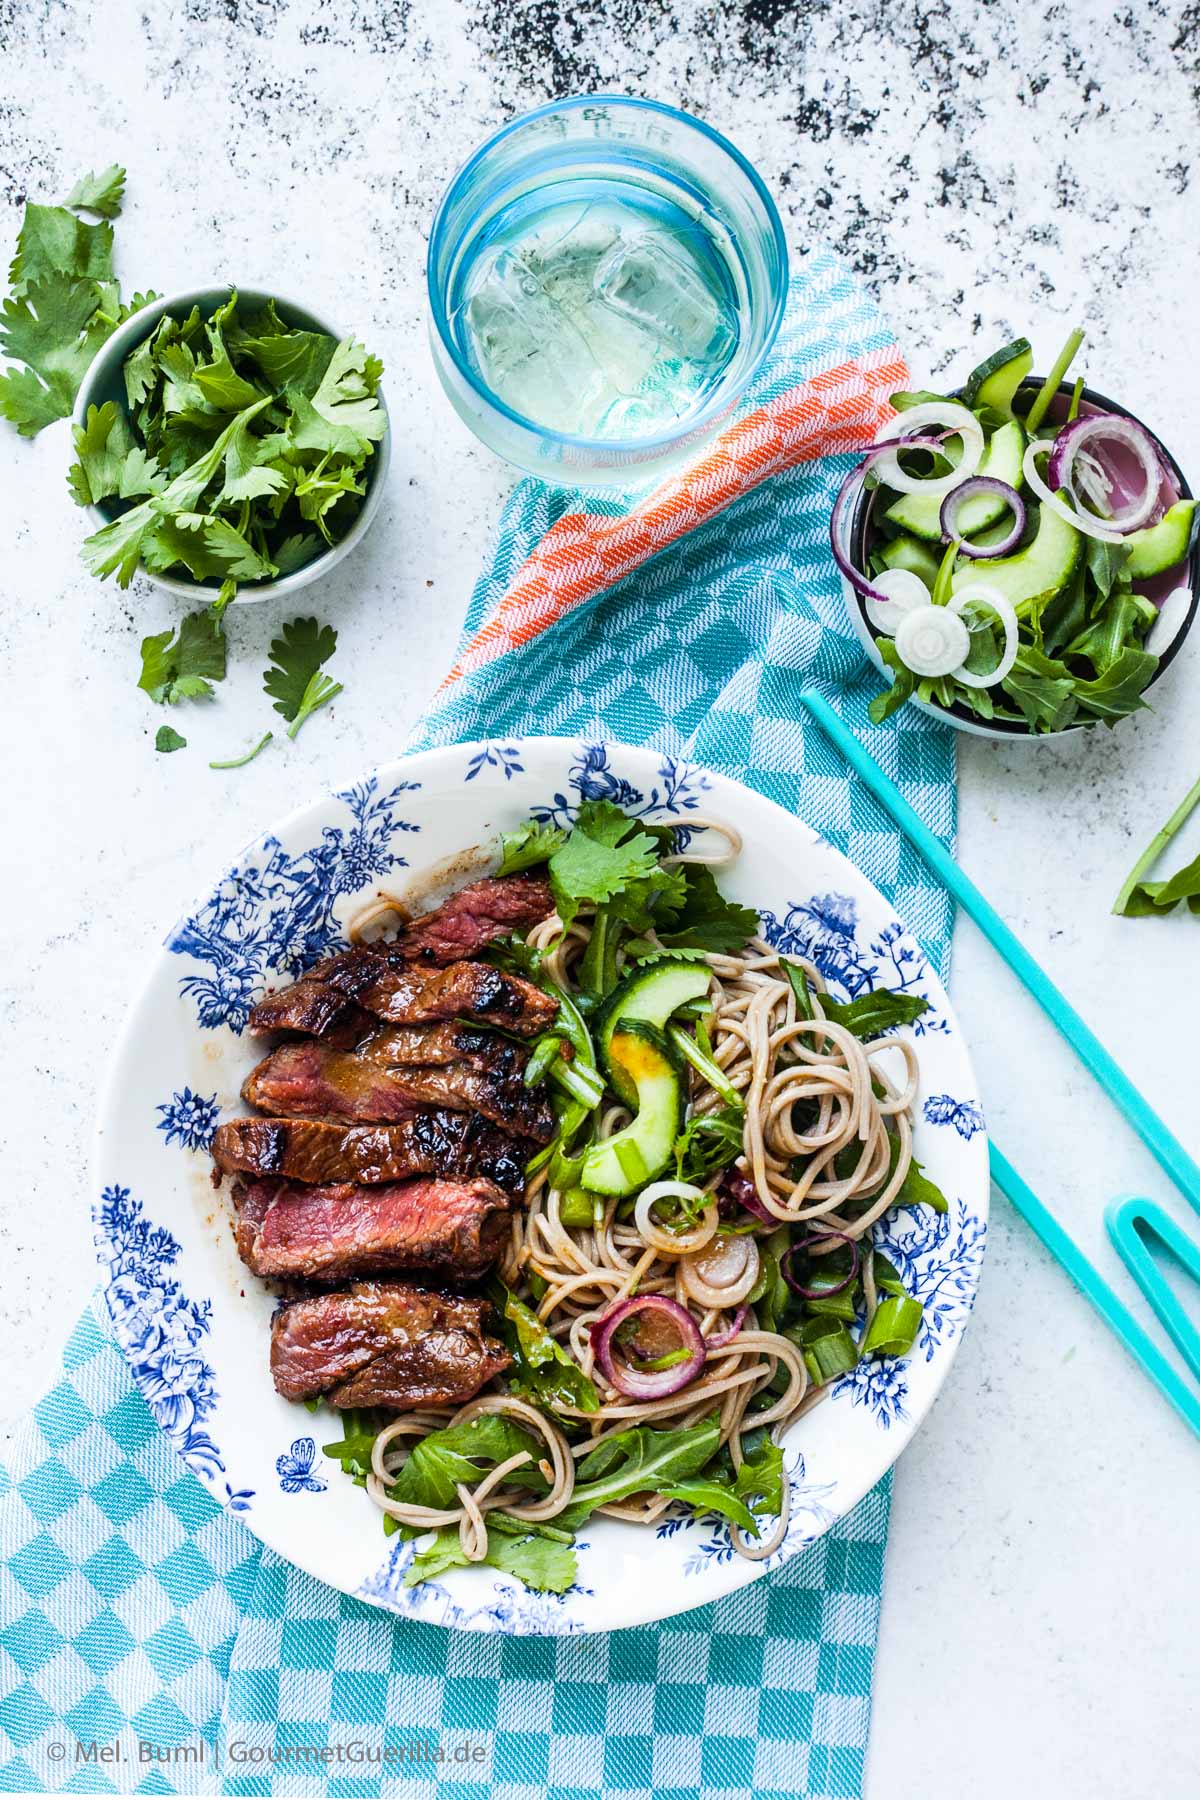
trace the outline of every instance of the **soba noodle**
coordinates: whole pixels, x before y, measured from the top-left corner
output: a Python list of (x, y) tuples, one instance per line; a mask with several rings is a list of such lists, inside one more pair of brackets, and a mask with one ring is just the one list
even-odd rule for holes
[[(638, 1423), (681, 1428), (718, 1414), (720, 1438), (737, 1469), (743, 1460), (742, 1432), (767, 1427), (776, 1442), (827, 1390), (811, 1386), (801, 1347), (782, 1334), (762, 1329), (744, 1296), (754, 1287), (743, 1271), (723, 1296), (702, 1273), (717, 1232), (716, 1192), (730, 1172), (720, 1168), (702, 1185), (715, 1198), (696, 1225), (674, 1235), (639, 1201), (641, 1218), (620, 1218), (621, 1200), (603, 1199), (588, 1229), (563, 1223), (562, 1197), (544, 1167), (529, 1179), (524, 1207), (516, 1210), (500, 1267), (504, 1280), (594, 1382), (601, 1400), (597, 1411), (557, 1408), (582, 1434), (575, 1443), (538, 1409), (513, 1396), (488, 1393), (458, 1410), (445, 1408), (399, 1417), (376, 1438), (367, 1490), (376, 1504), (402, 1524), (424, 1531), (457, 1524), (464, 1555), (473, 1562), (487, 1554), (489, 1513), (530, 1523), (551, 1521), (570, 1504), (577, 1462), (614, 1434)], [(863, 1237), (896, 1200), (912, 1161), (911, 1111), (919, 1073), (911, 1046), (894, 1037), (867, 1044), (822, 1013), (823, 978), (811, 961), (788, 956), (806, 975), (815, 1017), (803, 1017), (777, 951), (757, 937), (736, 954), (709, 954), (712, 1056), (745, 1105), (743, 1152), (735, 1167), (752, 1181), (760, 1206), (782, 1225), (811, 1225), (830, 1236), (830, 1250)], [(655, 1399), (633, 1400), (607, 1383), (595, 1360), (590, 1328), (618, 1302), (635, 1295), (666, 1295), (688, 1309), (710, 1347), (701, 1373), (678, 1392)], [(416, 1438), (485, 1413), (503, 1413), (541, 1439), (547, 1452), (538, 1465), (549, 1491), (536, 1499), (506, 1479), (532, 1460), (528, 1454), (511, 1457), (469, 1487), (458, 1485), (458, 1503), (437, 1510), (395, 1501), (387, 1493)], [(568, 993), (591, 933), (587, 915), (579, 915), (565, 934), (556, 914), (536, 925), (525, 941), (543, 953), (543, 970)], [(732, 1525), (734, 1548), (751, 1560), (769, 1556), (788, 1531), (788, 1482), (780, 1515), (757, 1538)], [(667, 1497), (648, 1496), (596, 1509), (615, 1518), (651, 1524), (674, 1503)], [(695, 826), (722, 835), (727, 845), (718, 855), (684, 854), (662, 860), (719, 866), (737, 856), (741, 839), (728, 825), (697, 819)], [(721, 1096), (692, 1071), (691, 1116), (719, 1109)], [(603, 1105), (597, 1135), (607, 1137), (629, 1123), (630, 1113), (617, 1103)], [(861, 1262), (868, 1324), (877, 1300), (869, 1255)], [(758, 1272), (757, 1240), (750, 1236), (720, 1241), (746, 1244)], [(774, 1384), (782, 1390), (751, 1412), (753, 1400)]]

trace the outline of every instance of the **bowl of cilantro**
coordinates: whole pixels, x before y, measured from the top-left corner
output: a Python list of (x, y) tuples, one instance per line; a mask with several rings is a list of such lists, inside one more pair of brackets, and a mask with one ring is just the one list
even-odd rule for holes
[(378, 358), (298, 303), (263, 291), (212, 286), (155, 299), (131, 315), (102, 347), (79, 389), (72, 422), (76, 459), (67, 478), (76, 502), (90, 511), (96, 527), (82, 547), (89, 572), (127, 587), (137, 571), (182, 600), (216, 608), (291, 594), (331, 569), (362, 540), (382, 500), (391, 440)]

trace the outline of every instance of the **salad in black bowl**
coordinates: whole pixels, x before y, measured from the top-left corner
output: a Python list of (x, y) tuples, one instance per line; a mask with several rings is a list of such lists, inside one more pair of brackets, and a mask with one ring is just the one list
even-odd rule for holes
[(1064, 375), (1083, 341), (1075, 331), (1044, 381), (1032, 375), (1033, 352), (1022, 338), (980, 363), (959, 393), (903, 392), (891, 396), (897, 415), (842, 484), (831, 519), (832, 550), (846, 583), (854, 628), (892, 686), (871, 704), (877, 723), (912, 703), (963, 730), (993, 736), (1041, 736), (1115, 721), (1146, 705), (1144, 696), (1178, 649), (1195, 615), (1200, 589), (1197, 507), (1179, 465), (1157, 438), (1125, 408)]

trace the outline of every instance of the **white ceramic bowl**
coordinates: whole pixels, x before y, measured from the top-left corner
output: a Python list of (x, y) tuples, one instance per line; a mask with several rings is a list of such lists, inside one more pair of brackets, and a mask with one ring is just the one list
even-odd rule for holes
[[(207, 318), (229, 298), (230, 284), (215, 284), (171, 294), (152, 302), (131, 315), (102, 347), (91, 365), (77, 394), (72, 425), (84, 425), (88, 408), (112, 400), (127, 412), (122, 369), (128, 354), (152, 332), (164, 314), (185, 318), (196, 305)], [(240, 584), (234, 605), (248, 604), (291, 595), (328, 573), (362, 541), (377, 512), (384, 493), (390, 457), (390, 423), (366, 466), (366, 490), (358, 513), (346, 536), (301, 568), (274, 581)], [(325, 333), (339, 342), (347, 335), (306, 307), (272, 290), (238, 286), (239, 301), (251, 310), (263, 307), (272, 298), (283, 322), (302, 329)], [(217, 586), (145, 569), (140, 563), (139, 571), (156, 586), (195, 607), (210, 604)], [(88, 508), (96, 530), (112, 522), (117, 514), (110, 501)], [(386, 402), (381, 388), (377, 399), (386, 419)]]
[[(986, 1141), (975, 1078), (957, 1022), (936, 974), (885, 900), (845, 858), (789, 813), (735, 783), (650, 750), (559, 738), (455, 745), (390, 764), (353, 788), (306, 805), (256, 842), (171, 931), (124, 1026), (102, 1102), (93, 1168), (96, 1234), (107, 1306), (134, 1379), (183, 1460), (266, 1544), (332, 1586), (405, 1615), (465, 1630), (547, 1634), (608, 1630), (652, 1621), (721, 1597), (792, 1556), (855, 1506), (907, 1445), (947, 1375), (974, 1299), (984, 1248), (989, 1187)], [(267, 1340), (274, 1298), (237, 1260), (227, 1199), (210, 1186), (207, 1145), (219, 1116), (240, 1113), (239, 1085), (259, 1054), (243, 1030), (250, 1005), (269, 983), (288, 979), (339, 942), (347, 920), (376, 889), (423, 898), (463, 879), (464, 851), (485, 859), (498, 834), (537, 811), (566, 823), (582, 797), (613, 797), (632, 814), (685, 827), (694, 810), (736, 821), (746, 848), (721, 883), (732, 896), (759, 909), (773, 942), (811, 956), (841, 995), (902, 984), (931, 1002), (915, 1040), (922, 1070), (915, 1125), (915, 1153), (950, 1201), (947, 1215), (907, 1210), (884, 1222), (877, 1239), (927, 1310), (912, 1357), (865, 1362), (789, 1433), (784, 1452), (792, 1489), (792, 1522), (784, 1545), (766, 1562), (749, 1563), (733, 1553), (724, 1524), (688, 1519), (649, 1528), (598, 1518), (583, 1529), (578, 1585), (562, 1597), (536, 1596), (490, 1568), (469, 1568), (409, 1590), (402, 1583), (414, 1546), (383, 1534), (381, 1514), (319, 1449), (341, 1435), (337, 1415), (286, 1404), (272, 1389)]]

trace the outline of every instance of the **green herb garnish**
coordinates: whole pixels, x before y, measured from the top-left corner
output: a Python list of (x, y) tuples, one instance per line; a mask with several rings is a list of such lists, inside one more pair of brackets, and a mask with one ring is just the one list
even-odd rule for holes
[(294, 739), (301, 727), (312, 714), (343, 691), (342, 685), (320, 672), (322, 667), (336, 651), (337, 635), (331, 626), (321, 626), (315, 618), (299, 618), (284, 626), (269, 648), (272, 665), (264, 676), (263, 689), (274, 702), (274, 709), (290, 722), (287, 737)]

